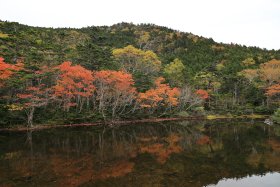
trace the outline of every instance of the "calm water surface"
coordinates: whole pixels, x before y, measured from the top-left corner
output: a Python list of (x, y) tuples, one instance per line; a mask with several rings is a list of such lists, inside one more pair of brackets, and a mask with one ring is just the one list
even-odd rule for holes
[(29, 132), (0, 132), (0, 186), (114, 186), (164, 186), (168, 187), (173, 186), (200, 187), (204, 186), (231, 187), (235, 186), (272, 187), (280, 186), (280, 126), (266, 127), (261, 122), (213, 121), (184, 121), (176, 122), (130, 125), (110, 127), (101, 126), (95, 127), (63, 128)]

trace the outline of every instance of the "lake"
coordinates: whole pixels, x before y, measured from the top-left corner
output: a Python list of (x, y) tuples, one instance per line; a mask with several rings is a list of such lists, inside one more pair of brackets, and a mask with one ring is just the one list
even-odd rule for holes
[(0, 186), (113, 186), (148, 186), (164, 186), (168, 187), (172, 186), (201, 187), (205, 186), (212, 187), (252, 186), (257, 187), (280, 187), (280, 126), (267, 126), (262, 122), (250, 120), (244, 121), (225, 120), (221, 121), (183, 121), (126, 125), (118, 126), (103, 126), (56, 128), (31, 132), (0, 132)]

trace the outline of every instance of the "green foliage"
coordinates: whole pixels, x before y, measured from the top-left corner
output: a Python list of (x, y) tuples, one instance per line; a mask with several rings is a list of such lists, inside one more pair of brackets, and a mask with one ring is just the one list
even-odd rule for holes
[(163, 71), (165, 76), (170, 83), (171, 85), (176, 86), (182, 86), (184, 83), (184, 73), (185, 67), (181, 60), (180, 60), (177, 58), (169, 64), (166, 65)]
[(186, 111), (182, 111), (178, 113), (177, 112), (176, 116), (181, 117), (187, 117), (191, 115)]
[(255, 60), (252, 58), (246, 58), (243, 62), (242, 60), (242, 65), (246, 66), (250, 66), (255, 64)]
[(274, 121), (279, 124), (280, 124), (280, 108), (278, 108), (274, 113), (272, 117), (273, 121)]
[(158, 57), (153, 51), (149, 50), (144, 50), (138, 49), (131, 45), (129, 45), (123, 48), (114, 49), (113, 52), (112, 52), (121, 69), (132, 74), (134, 78), (138, 91), (145, 91), (150, 88), (150, 87), (157, 76), (158, 76), (161, 69), (161, 62)]
[(225, 67), (223, 63), (220, 63), (216, 65), (216, 70), (218, 71), (222, 71)]

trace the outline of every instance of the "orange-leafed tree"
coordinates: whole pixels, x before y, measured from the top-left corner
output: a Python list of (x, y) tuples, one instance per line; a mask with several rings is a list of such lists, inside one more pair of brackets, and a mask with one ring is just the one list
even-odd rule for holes
[(4, 81), (8, 79), (16, 72), (23, 69), (24, 64), (20, 62), (19, 62), (16, 64), (10, 64), (6, 63), (2, 57), (0, 57), (0, 87), (4, 86)]
[(260, 88), (265, 91), (265, 95), (267, 96), (267, 105), (269, 105), (271, 98), (276, 96), (279, 95), (279, 91), (280, 73), (280, 60), (273, 59), (269, 61), (260, 65), (258, 69), (247, 69), (242, 71), (241, 74), (251, 82), (255, 84), (256, 87)]
[(261, 80), (265, 82), (267, 86), (270, 86), (280, 81), (280, 60), (276, 60), (274, 59), (260, 65), (259, 71), (259, 75), (261, 79)]
[(260, 79), (262, 80), (263, 84), (263, 86), (266, 90), (267, 101), (267, 105), (274, 99), (278, 100), (280, 98), (276, 97), (279, 96), (280, 90), (279, 91), (280, 85), (279, 87), (280, 77), (280, 60), (273, 59), (265, 63), (260, 65), (259, 72)]
[(95, 106), (97, 106), (98, 110), (103, 116), (104, 119), (106, 117), (106, 113), (110, 113), (113, 118), (124, 113), (128, 113), (128, 111), (131, 111), (135, 108), (132, 106), (136, 95), (136, 90), (134, 87), (134, 81), (131, 74), (121, 71), (104, 70), (102, 71), (98, 71), (94, 73), (95, 80), (94, 83), (96, 87), (96, 91), (95, 98), (96, 103)]
[(79, 111), (81, 111), (85, 103), (89, 104), (89, 98), (93, 95), (95, 88), (93, 84), (94, 79), (93, 74), (92, 72), (86, 69), (79, 65), (74, 65), (73, 66), (71, 62), (65, 62), (55, 68), (56, 69), (58, 70), (58, 76), (56, 85), (54, 87), (54, 94), (56, 99), (63, 108), (65, 111), (69, 111), (70, 107), (75, 106), (79, 107)]
[(21, 70), (24, 70), (24, 65), (21, 61), (17, 61), (17, 63), (15, 64), (9, 64), (5, 62), (3, 58), (0, 57), (0, 100), (4, 99), (3, 100), (5, 104), (0, 106), (2, 106), (10, 111), (13, 111), (22, 110), (22, 107), (16, 104), (12, 103), (14, 101), (14, 97), (24, 81), (21, 80)]
[(279, 95), (280, 93), (280, 84), (278, 83), (279, 84), (275, 84), (273, 85), (268, 87), (266, 91), (266, 95), (271, 96)]
[(155, 87), (143, 93), (139, 93), (138, 98), (138, 104), (139, 102), (141, 108), (145, 108), (149, 110), (150, 113), (153, 113), (156, 109), (165, 108), (165, 110), (167, 110), (178, 105), (178, 98), (180, 94), (180, 92), (178, 88), (171, 88), (168, 84), (162, 83), (166, 80), (165, 79), (161, 77), (160, 77), (155, 80)]
[(202, 89), (198, 89), (198, 91), (197, 89), (195, 93), (202, 99), (204, 99), (204, 100), (209, 98), (209, 95), (207, 91)]
[(269, 98), (273, 99), (275, 102), (276, 104), (277, 102), (279, 106), (280, 94), (280, 83), (275, 83), (277, 84), (274, 84), (270, 86), (266, 89), (266, 96)]
[(280, 81), (280, 60), (276, 60), (274, 59), (260, 65), (258, 69), (246, 69), (240, 72), (239, 74), (244, 76), (246, 78), (251, 82), (253, 82), (259, 80), (258, 87), (266, 88)]

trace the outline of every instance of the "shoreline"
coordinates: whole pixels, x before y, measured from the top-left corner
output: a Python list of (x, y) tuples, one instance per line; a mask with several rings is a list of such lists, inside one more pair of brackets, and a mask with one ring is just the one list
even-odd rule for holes
[(55, 128), (76, 127), (86, 127), (90, 126), (109, 125), (107, 126), (120, 125), (136, 124), (145, 123), (157, 123), (167, 121), (174, 121), (195, 120), (217, 120), (238, 119), (263, 119), (267, 117), (268, 116), (263, 115), (259, 115), (257, 116), (253, 115), (237, 116), (226, 116), (218, 115), (214, 117), (213, 118), (213, 114), (208, 116), (200, 116), (180, 117), (160, 118), (137, 119), (135, 120), (126, 120), (106, 121), (89, 123), (71, 124), (60, 125), (42, 124), (35, 125), (35, 126), (31, 128), (24, 126), (10, 127), (4, 128), (0, 128), (0, 132), (10, 131), (11, 132), (31, 131), (35, 131), (49, 129)]
[(0, 128), (0, 132), (5, 131), (33, 131), (49, 129), (54, 128), (74, 127), (81, 127), (94, 126), (105, 125), (109, 126), (114, 125), (125, 125), (129, 124), (148, 123), (157, 123), (167, 121), (171, 121), (190, 120), (203, 120), (207, 119), (203, 116), (197, 116), (195, 117), (184, 117), (156, 118), (141, 119), (133, 120), (126, 120), (106, 121), (89, 123), (72, 124), (58, 125), (39, 124), (34, 126), (31, 128), (24, 126), (10, 127), (4, 128)]

